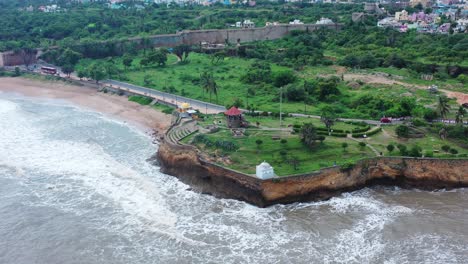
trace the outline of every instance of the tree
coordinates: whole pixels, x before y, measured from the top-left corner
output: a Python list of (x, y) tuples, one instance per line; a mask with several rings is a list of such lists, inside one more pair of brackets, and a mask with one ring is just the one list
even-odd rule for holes
[(219, 51), (213, 54), (211, 61), (212, 64), (217, 64), (221, 61), (225, 61), (224, 60), (226, 56), (226, 51), (222, 50), (224, 51)]
[(145, 56), (146, 54), (146, 50), (150, 48), (154, 44), (152, 44), (151, 40), (146, 37), (142, 38), (141, 37), (140, 44), (143, 49)]
[(62, 66), (68, 65), (73, 66), (75, 66), (82, 57), (82, 54), (72, 50), (70, 48), (66, 48), (68, 49), (65, 49), (58, 59), (58, 64)]
[(89, 74), (92, 79), (96, 81), (96, 83), (99, 83), (99, 81), (104, 79), (106, 76), (106, 71), (104, 66), (100, 63), (95, 63), (91, 65), (89, 69)]
[(200, 82), (204, 91), (208, 92), (210, 96), (210, 101), (211, 103), (212, 94), (215, 94), (216, 96), (216, 100), (218, 103), (218, 90), (219, 88), (215, 80), (214, 79), (213, 74), (208, 72), (203, 72), (200, 76)]
[(398, 126), (397, 126), (395, 131), (398, 137), (402, 137), (407, 138), (409, 135), (409, 127), (405, 125), (400, 125)]
[(392, 153), (392, 152), (395, 148), (393, 144), (388, 144), (390, 145), (386, 145), (388, 146), (386, 147), (389, 152)]
[(160, 49), (156, 50), (152, 50), (147, 56), (147, 59), (149, 64), (155, 64), (159, 66), (163, 66), (166, 64), (167, 60), (167, 50), (165, 49)]
[(466, 110), (463, 106), (459, 106), (459, 107), (456, 114), (456, 118), (455, 120), (457, 124), (462, 124), (463, 122), (463, 118), (466, 114)]
[(173, 48), (173, 53), (178, 57), (180, 61), (186, 61), (189, 55), (192, 50), (190, 45), (188, 45), (182, 44), (184, 45), (179, 45)]
[(293, 72), (291, 71), (283, 71), (281, 72), (280, 72), (275, 75), (274, 76), (274, 85), (277, 87), (282, 87), (288, 84), (293, 83), (296, 81), (296, 78)]
[(37, 53), (37, 50), (32, 47), (32, 46), (28, 44), (28, 45), (23, 44), (21, 49), (19, 49), (15, 50), (15, 53), (20, 55), (21, 58), (24, 65), (27, 67), (33, 62), (35, 61)]
[(67, 65), (63, 65), (61, 68), (63, 73), (64, 73), (68, 76), (66, 77), (70, 77), (70, 75), (74, 70), (74, 66), (70, 64), (65, 64)]
[(342, 146), (344, 152), (346, 152), (347, 146), (348, 148), (348, 144), (349, 143), (343, 142), (341, 146)]
[(320, 82), (317, 84), (318, 90), (318, 96), (320, 101), (324, 101), (325, 100), (331, 95), (338, 95), (341, 93), (340, 92), (337, 85), (338, 83), (335, 79), (331, 78), (330, 79), (318, 81)]
[(415, 145), (409, 150), (408, 155), (412, 157), (421, 157), (422, 155), (422, 151), (421, 147), (420, 147), (416, 145)]
[(143, 67), (147, 66), (151, 64), (150, 59), (149, 61), (148, 57), (143, 58), (141, 59), (139, 64), (140, 64), (141, 67)]
[(303, 87), (297, 86), (293, 84), (291, 84), (286, 86), (286, 90), (284, 94), (285, 94), (286, 98), (291, 101), (302, 101), (304, 100), (306, 95), (305, 91)]
[(406, 156), (407, 154), (407, 148), (406, 146), (402, 144), (398, 144), (397, 147), (398, 148), (400, 153), (402, 156)]
[(312, 148), (314, 145), (317, 138), (317, 135), (316, 130), (313, 124), (311, 123), (307, 123), (303, 125), (301, 131), (301, 140), (307, 147)]
[(366, 145), (366, 143), (361, 141), (361, 142), (358, 143), (358, 144), (360, 147), (362, 151)]
[(293, 166), (294, 170), (297, 170), (298, 168), (298, 164), (299, 166), (300, 162), (297, 156), (291, 156), (291, 159), (290, 157), (289, 163)]
[(257, 148), (258, 152), (260, 149), (260, 147), (263, 143), (264, 142), (260, 139), (258, 139), (255, 141)]
[(449, 99), (445, 96), (440, 96), (438, 97), (437, 106), (437, 110), (436, 110), (438, 114), (441, 118), (445, 118), (448, 113), (449, 113), (450, 109), (449, 103), (448, 105)]
[(83, 78), (88, 76), (88, 75), (87, 71), (83, 69), (79, 69), (77, 72), (77, 76), (78, 76), (81, 81), (82, 79)]
[(334, 107), (330, 106), (331, 105), (327, 105), (321, 109), (321, 120), (325, 125), (328, 131), (329, 133), (331, 128), (334, 124), (334, 122), (336, 118), (336, 113)]
[(122, 60), (122, 62), (126, 70), (130, 67), (131, 67), (133, 60), (133, 58), (129, 55), (128, 54), (124, 56)]
[(281, 139), (280, 142), (283, 148), (285, 148), (287, 144), (288, 141), (285, 139)]

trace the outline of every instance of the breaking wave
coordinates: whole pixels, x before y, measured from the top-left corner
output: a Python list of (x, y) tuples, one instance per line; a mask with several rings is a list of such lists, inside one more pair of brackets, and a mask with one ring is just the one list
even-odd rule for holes
[[(3, 132), (0, 141), (0, 182), (12, 187), (9, 192), (0, 192), (0, 215), (8, 211), (6, 220), (0, 220), (0, 235), (9, 236), (2, 221), (13, 221), (17, 218), (34, 219), (25, 212), (31, 210), (42, 216), (46, 208), (60, 228), (56, 231), (50, 227), (46, 230), (38, 229), (34, 236), (27, 236), (28, 227), (19, 225), (13, 229), (27, 245), (46, 244), (48, 237), (55, 234), (55, 238), (63, 240), (60, 246), (61, 251), (76, 257), (88, 256), (97, 263), (309, 263), (313, 262), (332, 263), (395, 263), (457, 261), (466, 256), (467, 230), (463, 224), (454, 225), (452, 239), (434, 229), (428, 233), (419, 233), (403, 227), (435, 210), (411, 202), (405, 203), (391, 199), (411, 192), (397, 189), (367, 189), (339, 196), (323, 202), (272, 206), (268, 208), (258, 208), (243, 202), (226, 199), (219, 199), (185, 190), (189, 187), (166, 175), (145, 161), (156, 149), (147, 136), (124, 124), (70, 105), (50, 103), (15, 97), (0, 100), (0, 126)], [(24, 248), (13, 246), (9, 252), (0, 251), (0, 262), (28, 263), (27, 255), (21, 254)], [(65, 257), (56, 252), (30, 249), (33, 259), (45, 259), (47, 263), (60, 263)], [(461, 204), (468, 202), (466, 191), (445, 194), (457, 196)], [(80, 237), (83, 243), (65, 243), (67, 237)], [(442, 194), (416, 193), (430, 199), (435, 199)], [(457, 217), (466, 217), (468, 213), (465, 205)], [(66, 263), (81, 263), (72, 257)], [(6, 241), (15, 241), (13, 234)], [(15, 203), (16, 210), (6, 202)], [(419, 252), (414, 252), (409, 248), (417, 248)], [(73, 231), (79, 222), (79, 230)]]

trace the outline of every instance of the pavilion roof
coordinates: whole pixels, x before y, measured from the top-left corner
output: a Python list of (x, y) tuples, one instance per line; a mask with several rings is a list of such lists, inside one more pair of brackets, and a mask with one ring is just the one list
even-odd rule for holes
[(234, 106), (232, 107), (228, 110), (224, 112), (225, 115), (230, 116), (238, 116), (242, 114), (242, 113), (239, 109)]

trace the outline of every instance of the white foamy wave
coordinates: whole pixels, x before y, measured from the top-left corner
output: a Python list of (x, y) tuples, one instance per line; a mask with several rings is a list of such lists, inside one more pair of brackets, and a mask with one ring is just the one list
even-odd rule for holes
[[(158, 193), (159, 187), (132, 169), (123, 165), (103, 150), (101, 146), (92, 143), (84, 143), (62, 140), (53, 140), (43, 136), (44, 129), (33, 126), (29, 116), (20, 109), (9, 107), (12, 111), (7, 115), (0, 116), (0, 127), (8, 128), (2, 131), (2, 137), (0, 143), (0, 164), (14, 168), (20, 173), (24, 171), (54, 175), (68, 179), (61, 184), (82, 184), (95, 193), (110, 200), (124, 212), (128, 214), (126, 218), (127, 224), (145, 226), (148, 230), (171, 235), (175, 238), (185, 239), (176, 235), (174, 227), (177, 221), (176, 215), (167, 209), (163, 197)], [(75, 186), (70, 186), (71, 191)], [(42, 198), (47, 199), (47, 194)]]
[(383, 254), (386, 244), (382, 234), (385, 226), (391, 224), (400, 216), (413, 213), (411, 209), (403, 206), (394, 206), (379, 201), (369, 195), (369, 190), (365, 189), (354, 193), (346, 193), (339, 197), (334, 197), (328, 201), (322, 202), (319, 204), (331, 206), (333, 212), (343, 215), (352, 215), (355, 222), (350, 228), (339, 230), (334, 242), (334, 247), (327, 248), (327, 253), (323, 260), (328, 263), (370, 263)]
[(4, 100), (0, 99), (0, 114), (5, 114), (9, 112), (15, 111), (17, 108), (17, 104), (16, 104), (13, 102), (6, 100)]

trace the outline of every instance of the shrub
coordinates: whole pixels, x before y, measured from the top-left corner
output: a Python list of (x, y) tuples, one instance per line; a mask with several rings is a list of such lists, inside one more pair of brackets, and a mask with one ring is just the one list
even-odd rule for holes
[(409, 150), (408, 155), (412, 157), (421, 157), (422, 155), (422, 150), (419, 146), (415, 145)]
[(359, 133), (367, 131), (371, 128), (370, 127), (369, 125), (364, 126), (366, 127), (353, 129), (352, 130), (351, 132), (354, 133)]
[(418, 118), (414, 118), (412, 121), (413, 125), (419, 127), (423, 126), (427, 126), (427, 122), (426, 122), (423, 120)]
[(154, 99), (145, 96), (141, 96), (133, 95), (134, 96), (130, 96), (128, 100), (134, 102), (136, 102), (142, 105), (149, 105), (153, 100)]
[(372, 130), (368, 132), (367, 131), (367, 136), (371, 136), (375, 134), (376, 134), (382, 130), (382, 129), (383, 128), (379, 127), (376, 129)]
[(448, 153), (450, 149), (450, 146), (448, 145), (444, 145), (440, 148), (445, 152)]
[(406, 156), (407, 154), (407, 148), (406, 146), (402, 144), (398, 144), (397, 147), (398, 148), (400, 153), (402, 156)]
[(353, 167), (354, 169), (355, 164), (351, 162), (347, 162), (345, 163), (340, 166), (340, 170), (343, 171), (347, 171), (352, 169)]
[(408, 137), (409, 133), (409, 127), (405, 125), (398, 125), (396, 129), (396, 133), (398, 137), (406, 137), (404, 138)]
[(344, 142), (343, 142), (341, 146), (342, 146), (343, 150), (345, 151), (348, 146), (348, 143)]
[(434, 156), (433, 151), (429, 150), (425, 151), (425, 152), (424, 156), (427, 157), (433, 157)]
[(454, 155), (458, 154), (458, 150), (453, 148), (451, 148), (450, 151), (450, 153)]
[(388, 145), (387, 145), (386, 149), (387, 147), (387, 149), (390, 153), (395, 149), (394, 145), (390, 144)]
[(347, 134), (345, 133), (333, 133), (335, 132), (331, 133), (332, 136), (339, 137), (347, 137)]

